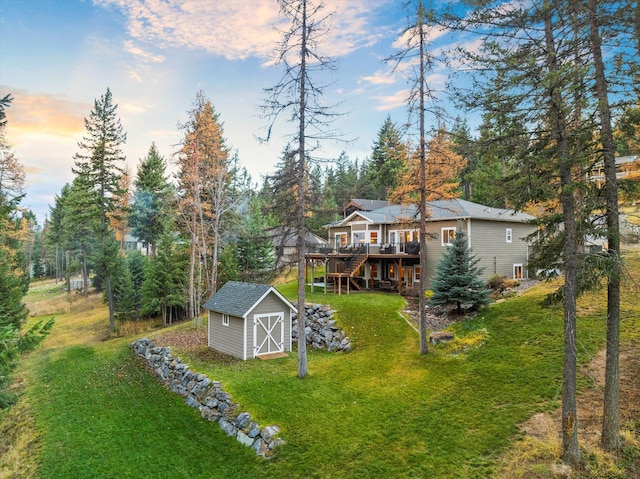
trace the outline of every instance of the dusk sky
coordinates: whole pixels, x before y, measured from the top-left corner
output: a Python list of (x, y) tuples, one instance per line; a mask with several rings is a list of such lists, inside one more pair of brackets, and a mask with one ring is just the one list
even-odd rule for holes
[[(85, 133), (83, 118), (88, 117), (95, 101), (110, 87), (128, 140), (123, 149), (132, 175), (154, 141), (169, 164), (180, 138), (178, 124), (185, 121), (198, 91), (202, 89), (220, 115), (228, 145), (237, 152), (242, 166), (246, 167), (255, 182), (262, 182), (262, 176), (273, 172), (294, 125), (283, 121), (276, 124), (271, 142), (264, 146), (255, 138), (264, 135), (267, 120), (260, 118), (259, 107), (266, 97), (264, 89), (276, 84), (283, 68), (271, 65), (275, 46), (280, 37), (274, 27), (281, 21), (276, 0), (0, 0), (0, 96), (9, 93), (15, 98), (8, 112), (7, 138), (27, 174), (26, 194), (21, 206), (33, 209), (41, 225), (55, 196), (72, 177), (73, 155), (79, 151), (77, 144)], [(402, 0), (327, 0), (327, 10), (335, 10), (333, 25), (322, 52), (337, 60), (335, 82), (323, 96), (328, 104), (342, 103), (337, 111), (347, 114), (336, 122), (334, 127), (353, 143), (324, 142), (323, 156), (336, 157), (343, 149), (352, 160), (368, 158), (379, 129), (388, 115), (400, 125), (406, 121), (407, 80), (402, 68), (395, 70), (380, 60), (393, 54), (400, 45), (396, 38), (407, 22)], [(445, 76), (436, 70), (429, 82), (436, 88), (444, 89)], [(442, 46), (447, 43), (444, 32), (435, 31), (432, 38)]]

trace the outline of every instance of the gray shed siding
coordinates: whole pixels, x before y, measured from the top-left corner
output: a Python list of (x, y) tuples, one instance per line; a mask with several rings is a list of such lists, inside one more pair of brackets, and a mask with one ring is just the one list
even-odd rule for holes
[(250, 311), (247, 317), (248, 322), (247, 327), (247, 358), (254, 358), (254, 316), (257, 315), (284, 312), (284, 351), (287, 352), (291, 351), (291, 312), (289, 307), (274, 293), (270, 292), (265, 298)]
[(209, 346), (219, 351), (239, 358), (244, 359), (243, 349), (244, 341), (244, 319), (233, 316), (229, 316), (229, 326), (222, 325), (222, 314), (214, 311), (209, 311)]
[[(484, 269), (481, 277), (486, 280), (495, 274), (503, 275), (509, 278), (513, 278), (513, 270), (514, 264), (521, 264), (523, 268), (523, 277), (527, 278), (528, 250), (527, 242), (522, 240), (536, 229), (532, 226), (525, 223), (493, 222), (478, 220), (471, 220), (471, 240), (472, 252), (479, 260), (478, 266)], [(509, 244), (506, 239), (506, 232), (509, 227), (512, 231), (512, 240)]]

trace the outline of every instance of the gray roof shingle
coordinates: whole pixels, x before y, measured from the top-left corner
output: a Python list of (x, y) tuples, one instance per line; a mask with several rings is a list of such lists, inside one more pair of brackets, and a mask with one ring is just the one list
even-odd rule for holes
[(237, 317), (242, 317), (271, 289), (270, 285), (231, 281), (226, 283), (207, 301), (203, 304), (203, 308), (214, 311), (231, 315)]
[[(508, 209), (496, 208), (486, 206), (461, 199), (450, 199), (430, 201), (426, 204), (429, 217), (427, 221), (432, 221), (467, 218), (498, 221), (517, 222), (527, 222), (533, 220), (533, 216)], [(408, 205), (391, 205), (369, 212), (358, 212), (354, 213), (370, 220), (375, 223), (391, 224), (414, 221), (418, 221), (419, 217), (417, 205), (412, 204)], [(331, 226), (337, 226), (346, 220), (342, 220), (337, 224), (331, 224)]]

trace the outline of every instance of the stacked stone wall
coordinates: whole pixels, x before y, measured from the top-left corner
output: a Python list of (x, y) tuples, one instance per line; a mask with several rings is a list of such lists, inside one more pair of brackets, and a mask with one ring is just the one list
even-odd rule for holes
[(279, 427), (274, 425), (261, 428), (256, 421), (252, 421), (250, 413), (238, 411), (239, 405), (233, 402), (229, 394), (223, 390), (220, 382), (209, 379), (206, 375), (190, 370), (187, 364), (178, 357), (173, 356), (169, 347), (156, 347), (151, 339), (143, 338), (137, 340), (130, 345), (136, 355), (144, 359), (160, 381), (173, 391), (185, 397), (185, 402), (191, 407), (198, 409), (204, 419), (218, 423), (220, 427), (228, 436), (235, 437), (238, 442), (248, 447), (252, 447), (257, 454), (263, 457), (271, 456), (277, 446), (285, 442), (278, 437)]
[[(306, 341), (309, 346), (315, 349), (325, 349), (329, 351), (342, 351), (347, 352), (351, 350), (351, 345), (349, 337), (345, 333), (345, 332), (336, 326), (336, 322), (333, 318), (334, 311), (325, 305), (315, 304), (305, 306), (305, 317), (306, 321), (305, 330)], [(292, 342), (297, 339), (298, 329), (297, 315), (294, 314), (292, 324)]]

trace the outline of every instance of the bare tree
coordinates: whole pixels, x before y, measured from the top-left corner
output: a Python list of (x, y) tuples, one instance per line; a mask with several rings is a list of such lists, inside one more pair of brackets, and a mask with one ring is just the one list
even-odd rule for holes
[(322, 55), (319, 50), (320, 43), (327, 32), (332, 13), (325, 13), (325, 4), (321, 1), (305, 0), (279, 0), (280, 13), (289, 23), (289, 29), (282, 31), (282, 39), (277, 48), (276, 65), (282, 66), (284, 70), (283, 75), (275, 86), (265, 89), (267, 99), (261, 108), (269, 123), (265, 140), (269, 140), (274, 125), (279, 116), (284, 113), (290, 113), (289, 121), (297, 124), (297, 132), (291, 135), (294, 153), (297, 154), (296, 177), (297, 258), (298, 300), (298, 378), (304, 378), (308, 372), (306, 347), (304, 307), (305, 303), (305, 237), (306, 233), (305, 218), (305, 180), (307, 169), (307, 162), (311, 157), (311, 153), (319, 147), (319, 142), (324, 139), (334, 139), (339, 136), (330, 128), (331, 121), (338, 115), (333, 106), (326, 106), (321, 100), (323, 94), (328, 85), (320, 82), (326, 72), (333, 72), (336, 68), (334, 61)]
[[(395, 69), (406, 62), (416, 63), (408, 80), (412, 83), (408, 100), (410, 116), (417, 116), (419, 141), (418, 152), (420, 166), (419, 171), (419, 187), (420, 197), (419, 201), (420, 239), (421, 243), (420, 254), (421, 271), (426, 272), (427, 256), (425, 244), (427, 216), (427, 154), (425, 118), (428, 103), (434, 106), (429, 111), (436, 113), (435, 102), (435, 92), (427, 82), (427, 74), (432, 68), (433, 57), (428, 50), (429, 43), (428, 38), (428, 13), (422, 1), (418, 0), (417, 5), (409, 4), (410, 13), (408, 26), (401, 32), (400, 39), (404, 40), (406, 47), (385, 61), (393, 63)], [(428, 351), (427, 338), (426, 297), (426, 281), (420, 280), (419, 304), (420, 328), (420, 352), (425, 355)]]

